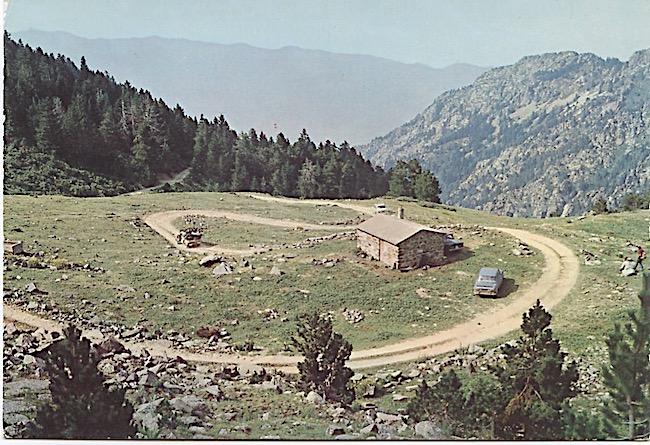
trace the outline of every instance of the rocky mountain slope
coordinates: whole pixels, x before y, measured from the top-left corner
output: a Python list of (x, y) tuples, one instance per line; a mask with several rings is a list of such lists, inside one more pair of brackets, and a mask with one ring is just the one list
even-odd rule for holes
[(242, 44), (227, 45), (157, 37), (118, 39), (87, 39), (63, 32), (27, 31), (12, 33), (13, 37), (47, 52), (62, 53), (76, 62), (84, 55), (90, 68), (109, 72), (119, 81), (128, 81), (151, 92), (173, 106), (179, 102), (190, 115), (204, 114), (208, 119), (223, 114), (235, 130), (246, 131), (251, 128), (273, 135), (281, 131), (291, 139), (296, 138), (305, 127), (314, 141), (346, 141), (352, 144), (365, 143), (379, 134), (383, 134), (414, 116), (442, 92), (472, 83), (486, 68), (463, 64), (436, 69), (420, 64), (405, 64), (386, 59), (364, 55), (341, 54), (291, 47), (264, 49)]
[(650, 184), (650, 48), (635, 53), (627, 62), (611, 59), (604, 60), (592, 54), (565, 52), (525, 57), (514, 65), (493, 69), (483, 74), (470, 86), (443, 94), (414, 119), (362, 148), (365, 155), (380, 164), (389, 166), (399, 159), (417, 158), (440, 178), (444, 201), (454, 204), (517, 216), (573, 215), (589, 210), (597, 197), (601, 196), (612, 206), (617, 206), (626, 193), (646, 190)]

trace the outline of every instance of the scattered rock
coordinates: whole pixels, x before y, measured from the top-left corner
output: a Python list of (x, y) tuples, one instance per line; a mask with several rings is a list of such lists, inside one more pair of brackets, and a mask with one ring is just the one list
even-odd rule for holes
[(385, 423), (389, 424), (392, 423), (401, 422), (403, 421), (402, 416), (381, 412), (377, 412), (376, 417), (378, 423)]
[(6, 425), (27, 424), (29, 422), (29, 418), (23, 414), (17, 413), (3, 413), (3, 423)]
[(421, 371), (417, 369), (410, 371), (408, 375), (407, 376), (408, 378), (412, 378), (411, 379), (420, 377), (421, 373)]
[(277, 266), (273, 266), (270, 271), (269, 274), (269, 275), (276, 276), (281, 276), (285, 274), (285, 272), (280, 270)]
[(133, 287), (125, 285), (120, 285), (115, 289), (118, 290), (120, 292), (126, 292), (131, 293), (135, 292), (135, 289)]
[(221, 262), (218, 266), (213, 269), (212, 273), (213, 275), (218, 277), (229, 274), (232, 274), (232, 268), (227, 263), (223, 262)]
[(320, 405), (326, 402), (324, 399), (321, 395), (314, 391), (310, 391), (305, 398), (307, 402), (317, 405)]
[(141, 327), (134, 327), (134, 328), (127, 330), (123, 331), (120, 335), (121, 338), (126, 339), (134, 337), (141, 333), (144, 329)]
[(114, 338), (115, 337), (110, 336), (94, 347), (101, 358), (111, 353), (115, 354), (119, 354), (128, 352), (124, 345)]
[(445, 438), (440, 428), (434, 423), (430, 421), (423, 421), (415, 424), (415, 434), (420, 437), (427, 440), (444, 440)]
[(372, 423), (364, 427), (360, 430), (360, 433), (363, 434), (367, 435), (370, 434), (374, 434), (378, 433), (378, 428), (376, 424), (374, 423)]
[(373, 398), (377, 396), (377, 389), (376, 385), (370, 385), (366, 391), (364, 392), (363, 397), (368, 398)]
[(365, 317), (363, 313), (361, 311), (357, 310), (350, 310), (346, 308), (344, 308), (342, 312), (344, 317), (349, 323), (354, 324), (361, 322)]
[(199, 265), (205, 267), (209, 267), (217, 263), (219, 263), (223, 260), (221, 256), (213, 255), (209, 255), (204, 257), (199, 260)]
[(218, 400), (224, 399), (223, 398), (223, 392), (219, 386), (217, 385), (212, 385), (207, 387), (206, 388), (205, 386), (204, 391), (211, 395)]
[(344, 428), (340, 425), (336, 424), (332, 424), (327, 428), (326, 433), (327, 434), (331, 436), (336, 436), (344, 434), (345, 432)]
[(159, 385), (159, 381), (158, 377), (154, 373), (150, 371), (146, 371), (140, 378), (138, 382), (138, 384), (143, 386), (154, 387)]
[(152, 432), (158, 432), (160, 428), (159, 422), (160, 422), (162, 416), (157, 413), (157, 409), (165, 399), (161, 398), (138, 406), (133, 415), (133, 420), (145, 430)]
[(23, 401), (11, 400), (3, 400), (3, 415), (14, 413), (18, 413), (30, 411), (32, 409), (31, 405)]
[(29, 293), (36, 295), (46, 295), (49, 293), (48, 292), (40, 290), (38, 288), (35, 283), (31, 282), (25, 286), (25, 290)]
[(184, 412), (189, 414), (202, 415), (206, 410), (206, 406), (205, 402), (195, 395), (187, 395), (183, 396), (177, 397), (170, 401), (170, 404), (175, 410)]

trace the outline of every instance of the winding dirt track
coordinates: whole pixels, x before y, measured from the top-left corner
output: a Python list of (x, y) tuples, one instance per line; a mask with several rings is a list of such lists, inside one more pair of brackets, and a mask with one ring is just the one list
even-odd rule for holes
[(341, 231), (355, 228), (351, 226), (312, 224), (294, 221), (274, 219), (245, 214), (213, 210), (173, 210), (148, 215), (143, 218), (144, 222), (178, 249), (194, 253), (209, 254), (218, 254), (240, 256), (250, 255), (266, 251), (261, 248), (237, 249), (231, 249), (213, 245), (208, 246), (204, 245), (196, 248), (189, 248), (182, 244), (177, 244), (175, 236), (178, 231), (178, 227), (174, 226), (174, 221), (181, 217), (191, 215), (197, 215), (215, 218), (223, 218), (235, 221), (293, 229), (302, 228), (313, 230), (324, 230)]
[[(575, 254), (564, 244), (544, 236), (519, 229), (494, 227), (490, 230), (497, 230), (515, 237), (539, 250), (545, 258), (545, 265), (541, 277), (529, 288), (517, 291), (513, 300), (490, 311), (447, 329), (422, 337), (406, 339), (390, 345), (353, 352), (348, 364), (352, 369), (370, 368), (426, 358), (452, 351), (457, 348), (497, 338), (517, 329), (521, 322), (522, 315), (539, 298), (547, 309), (551, 309), (567, 296), (576, 283), (579, 272), (579, 261)], [(241, 355), (207, 352), (195, 353), (170, 347), (166, 341), (143, 341), (138, 343), (126, 342), (125, 346), (134, 351), (146, 349), (150, 354), (170, 357), (179, 356), (189, 361), (209, 363), (227, 363), (247, 367), (267, 366), (277, 368), (289, 373), (297, 372), (296, 364), (301, 360), (300, 356), (278, 355)], [(276, 220), (249, 215), (217, 211), (193, 210), (156, 213), (146, 217), (144, 221), (176, 247), (180, 247), (175, 243), (172, 221), (180, 216), (190, 214), (229, 218), (234, 220), (287, 227), (298, 227), (340, 230), (346, 228), (341, 226), (310, 225), (291, 221)], [(55, 322), (41, 318), (5, 304), (4, 317), (27, 325), (60, 331), (62, 327)], [(259, 195), (249, 195), (256, 198), (281, 202), (313, 204), (332, 204), (332, 201), (286, 199)], [(236, 255), (249, 254), (253, 250), (233, 250), (211, 246), (205, 252), (218, 252)], [(337, 201), (336, 205), (365, 213), (372, 213), (372, 209)], [(100, 339), (102, 334), (93, 330), (84, 332), (91, 340)]]

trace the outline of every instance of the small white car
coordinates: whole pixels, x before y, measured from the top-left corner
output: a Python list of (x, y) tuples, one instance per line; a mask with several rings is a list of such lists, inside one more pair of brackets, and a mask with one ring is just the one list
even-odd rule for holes
[(384, 213), (387, 211), (387, 207), (383, 203), (379, 203), (374, 205), (376, 213)]
[(474, 285), (474, 294), (481, 296), (498, 296), (504, 280), (504, 272), (500, 269), (488, 267), (485, 267), (480, 269), (478, 277)]

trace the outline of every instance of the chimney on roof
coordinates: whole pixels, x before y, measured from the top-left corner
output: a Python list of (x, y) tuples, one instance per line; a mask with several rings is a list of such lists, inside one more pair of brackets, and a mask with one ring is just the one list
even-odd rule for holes
[(404, 219), (404, 209), (403, 207), (399, 207), (398, 210), (398, 219)]

